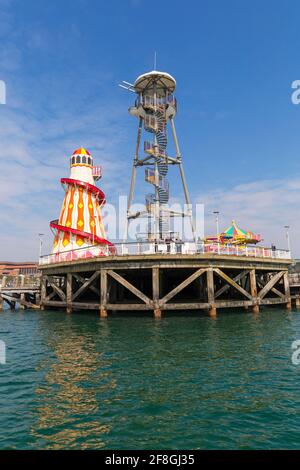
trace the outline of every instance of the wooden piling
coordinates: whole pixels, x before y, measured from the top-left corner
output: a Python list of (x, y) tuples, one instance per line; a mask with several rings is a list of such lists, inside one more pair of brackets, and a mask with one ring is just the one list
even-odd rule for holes
[(40, 283), (40, 309), (43, 310), (45, 309), (46, 297), (47, 293), (46, 282), (46, 276), (42, 276)]
[(286, 309), (290, 311), (292, 308), (291, 300), (290, 287), (289, 283), (288, 272), (285, 272), (283, 276), (284, 282), (284, 286), (285, 294), (287, 301), (286, 305)]
[(66, 304), (67, 302), (66, 312), (67, 314), (71, 314), (72, 312), (72, 282), (73, 278), (72, 277), (72, 273), (67, 273), (66, 286)]
[[(23, 293), (22, 292), (19, 296), (20, 300), (19, 307), (21, 310), (25, 310), (25, 308), (26, 308), (24, 304), (25, 298), (25, 294)], [(24, 288), (25, 280), (25, 276), (23, 275), (19, 275), (18, 278), (18, 285), (20, 288)]]
[(210, 268), (207, 271), (207, 293), (208, 303), (210, 304), (209, 311), (209, 313), (208, 311), (210, 317), (216, 317), (217, 313), (217, 311), (215, 303), (215, 299), (214, 280), (213, 270), (214, 269)]
[(25, 299), (25, 294), (23, 293), (21, 294), (20, 295), (20, 301), (19, 308), (23, 310), (27, 309), (26, 308), (23, 302), (27, 299)]
[(160, 319), (161, 317), (161, 311), (159, 301), (160, 296), (159, 275), (159, 268), (157, 267), (153, 267), (152, 270), (152, 280), (153, 300), (153, 304), (154, 309), (153, 311), (155, 320), (156, 319)]
[(107, 270), (105, 269), (101, 269), (100, 276), (100, 317), (102, 318), (106, 318), (107, 316)]
[(252, 298), (252, 311), (254, 314), (258, 314), (259, 312), (259, 300), (257, 295), (257, 291), (256, 274), (255, 269), (251, 269), (249, 274), (250, 278), (250, 290)]

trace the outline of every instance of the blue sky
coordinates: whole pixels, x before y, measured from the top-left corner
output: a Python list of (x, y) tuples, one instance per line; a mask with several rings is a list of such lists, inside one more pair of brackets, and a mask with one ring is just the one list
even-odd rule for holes
[[(300, 257), (300, 107), (291, 103), (291, 83), (300, 78), (299, 43), (300, 4), (296, 1), (198, 1), (90, 0), (0, 0), (0, 79), (5, 81), (7, 88), (7, 105), (0, 105), (1, 172), (0, 176), (1, 260), (36, 259), (38, 252), (38, 232), (46, 233), (45, 250), (50, 249), (52, 239), (48, 221), (58, 217), (63, 195), (58, 178), (68, 175), (68, 157), (80, 144), (91, 150), (96, 161), (103, 166), (104, 176), (101, 185), (112, 203), (119, 194), (127, 193), (137, 122), (126, 112), (134, 97), (116, 86), (122, 80), (133, 81), (140, 74), (153, 68), (153, 54), (157, 50), (157, 68), (171, 73), (177, 80), (178, 113), (176, 121), (188, 184), (193, 201), (205, 203), (207, 233), (213, 231), (214, 223), (211, 211), (220, 210), (220, 225), (225, 228), (234, 217), (242, 227), (262, 233), (266, 244), (273, 242), (278, 246), (286, 247), (283, 225), (290, 224), (293, 254)], [(171, 190), (173, 195), (180, 196), (176, 181)]]

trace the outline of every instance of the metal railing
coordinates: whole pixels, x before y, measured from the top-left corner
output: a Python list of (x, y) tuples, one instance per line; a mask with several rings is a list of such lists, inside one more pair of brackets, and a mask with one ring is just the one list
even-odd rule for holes
[(149, 242), (142, 241), (138, 242), (115, 243), (113, 247), (105, 245), (97, 246), (92, 246), (51, 254), (40, 257), (39, 264), (42, 265), (65, 262), (76, 261), (82, 259), (87, 259), (96, 257), (117, 256), (159, 255), (167, 255), (185, 254), (189, 255), (204, 254), (251, 257), (260, 258), (285, 259), (291, 259), (291, 253), (287, 250), (275, 250), (270, 248), (253, 246), (241, 246), (214, 244), (208, 244), (202, 243), (173, 241), (157, 242), (153, 241)]
[(92, 169), (92, 176), (93, 176), (95, 180), (97, 180), (101, 179), (102, 175), (102, 167), (100, 166), (93, 166)]
[(152, 143), (148, 141), (144, 141), (144, 151), (147, 153), (153, 154), (157, 154), (160, 156), (165, 157), (166, 155), (166, 150), (162, 149), (161, 150), (158, 146), (154, 146), (153, 143)]
[(144, 95), (138, 97), (135, 102), (135, 106), (137, 107), (140, 105), (147, 107), (153, 108), (156, 107), (164, 107), (167, 105), (173, 106), (176, 110), (177, 106), (177, 101), (173, 94), (166, 97), (164, 96), (156, 96), (156, 98), (152, 95)]

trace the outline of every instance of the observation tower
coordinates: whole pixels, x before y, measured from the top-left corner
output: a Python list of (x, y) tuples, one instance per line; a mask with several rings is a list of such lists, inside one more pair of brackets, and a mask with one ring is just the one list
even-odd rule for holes
[[(133, 92), (137, 95), (134, 106), (129, 108), (129, 113), (138, 119), (137, 137), (133, 164), (127, 211), (127, 238), (128, 236), (128, 227), (131, 220), (140, 217), (148, 217), (148, 231), (145, 237), (148, 241), (158, 241), (171, 240), (175, 235), (172, 231), (172, 218), (177, 216), (182, 217), (189, 217), (193, 236), (195, 240), (195, 231), (192, 218), (190, 199), (183, 168), (182, 159), (174, 122), (177, 111), (177, 103), (174, 93), (176, 86), (176, 79), (167, 73), (153, 70), (138, 77), (133, 84), (123, 81), (121, 87)], [(170, 190), (168, 178), (169, 167), (174, 165), (179, 169), (180, 177), (184, 195), (186, 207), (185, 211), (172, 211), (169, 207)], [(152, 186), (152, 191), (145, 196), (146, 202), (145, 211), (132, 212), (132, 206), (134, 195), (137, 169), (143, 167), (145, 174), (145, 181)], [(175, 155), (168, 153), (169, 132), (174, 143)], [(143, 148), (143, 155), (141, 155), (141, 142), (143, 133), (145, 133)]]

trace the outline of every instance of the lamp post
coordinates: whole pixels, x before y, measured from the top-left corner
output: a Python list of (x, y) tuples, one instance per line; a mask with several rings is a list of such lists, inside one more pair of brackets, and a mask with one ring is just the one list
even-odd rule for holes
[(217, 233), (217, 239), (219, 242), (219, 213), (221, 212), (217, 211), (213, 211), (213, 213), (215, 216), (216, 227)]
[(289, 225), (285, 225), (284, 227), (286, 231), (286, 237), (288, 250), (289, 252), (291, 251), (290, 244), (290, 240), (289, 231), (290, 227)]
[(42, 237), (45, 235), (42, 233), (40, 233), (38, 234), (39, 238), (39, 258), (41, 258), (42, 254), (42, 249), (43, 241)]

